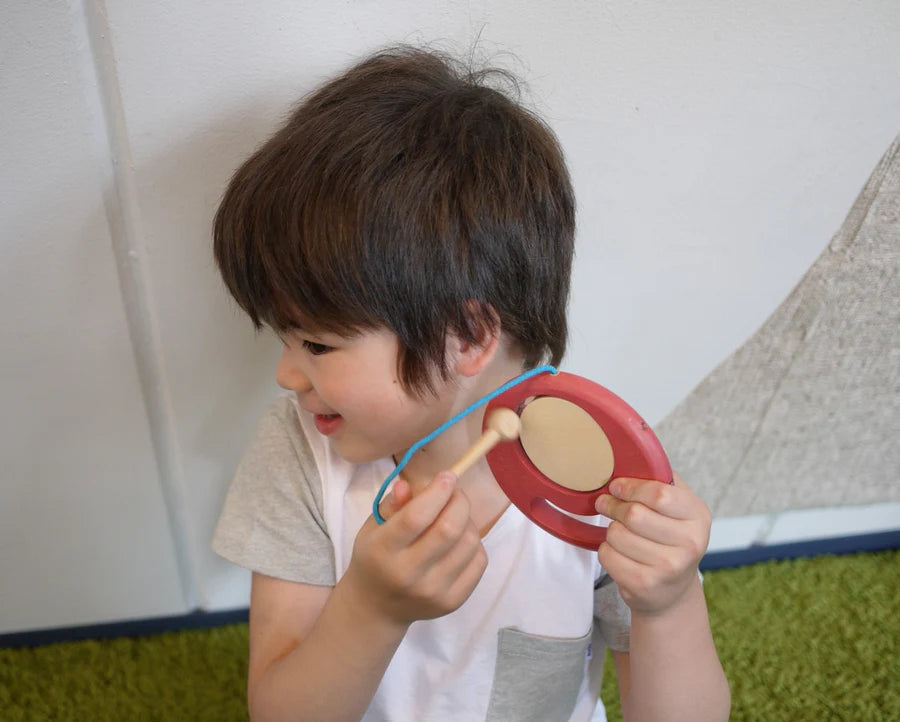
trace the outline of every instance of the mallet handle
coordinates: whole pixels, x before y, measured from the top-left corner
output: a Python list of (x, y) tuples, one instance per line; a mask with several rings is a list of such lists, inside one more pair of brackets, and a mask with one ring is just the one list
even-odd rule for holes
[(504, 408), (497, 408), (488, 418), (486, 423), (487, 427), (480, 438), (473, 443), (459, 458), (450, 469), (458, 478), (475, 463), (501, 441), (508, 441), (518, 438), (520, 431), (521, 423), (518, 415), (510, 409)]
[(453, 465), (450, 470), (459, 477), (473, 465), (477, 461), (491, 450), (501, 440), (498, 432), (492, 429), (488, 429), (484, 433), (475, 443), (473, 443)]

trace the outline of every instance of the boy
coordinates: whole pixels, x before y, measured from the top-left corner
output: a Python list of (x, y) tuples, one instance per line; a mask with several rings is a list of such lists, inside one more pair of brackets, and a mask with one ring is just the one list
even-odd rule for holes
[(383, 526), (372, 519), (370, 505), (380, 484), (409, 447), (458, 411), (543, 359), (558, 364), (566, 345), (566, 309), (574, 233), (574, 198), (558, 142), (540, 120), (451, 60), (427, 51), (401, 48), (375, 54), (307, 97), (284, 126), (236, 172), (216, 216), (215, 257), (230, 292), (258, 327), (269, 324), (285, 342), (275, 379), (292, 394), (281, 397), (264, 417), (229, 492), (213, 545), (218, 554), (253, 570), (248, 696), (251, 718), (265, 720), (583, 720), (604, 718), (598, 695), (605, 645), (612, 647), (626, 719), (718, 721), (728, 717), (728, 689), (711, 638), (697, 567), (708, 538), (709, 510), (680, 480), (674, 488), (652, 481), (618, 479), (597, 510), (614, 520), (598, 554), (568, 545), (540, 530), (510, 505), (483, 459), (459, 480), (445, 470), (481, 434), (481, 413), (470, 414), (416, 454), (382, 504)]

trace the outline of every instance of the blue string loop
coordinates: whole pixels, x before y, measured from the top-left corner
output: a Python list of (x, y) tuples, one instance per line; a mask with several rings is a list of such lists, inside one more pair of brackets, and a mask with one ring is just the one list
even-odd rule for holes
[(417, 451), (430, 442), (450, 427), (478, 408), (515, 386), (526, 380), (542, 373), (558, 374), (558, 370), (553, 365), (544, 365), (527, 371), (504, 384), (481, 398), (411, 446), (394, 469), (381, 485), (373, 503), (373, 515), (378, 524), (382, 524), (386, 521), (380, 514), (379, 505), (388, 487)]

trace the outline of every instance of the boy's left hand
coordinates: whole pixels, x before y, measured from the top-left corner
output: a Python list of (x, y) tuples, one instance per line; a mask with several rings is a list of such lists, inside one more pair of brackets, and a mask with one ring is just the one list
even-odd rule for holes
[(698, 564), (708, 545), (711, 521), (711, 513), (705, 504), (676, 473), (674, 486), (650, 480), (619, 478), (610, 483), (610, 494), (602, 494), (596, 501), (597, 511), (613, 520), (608, 530), (606, 541), (598, 549), (598, 558), (603, 568), (617, 583), (623, 599), (634, 612), (657, 615), (677, 605), (692, 585), (697, 583)]

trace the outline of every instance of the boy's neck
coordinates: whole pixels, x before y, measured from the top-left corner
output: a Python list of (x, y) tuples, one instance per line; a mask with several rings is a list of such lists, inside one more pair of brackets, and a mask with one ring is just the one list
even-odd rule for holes
[[(416, 453), (404, 469), (401, 475), (410, 483), (414, 494), (430, 481), (438, 472), (450, 468), (456, 461), (482, 434), (482, 426), (485, 408), (481, 407), (473, 411)], [(510, 503), (495, 479), (485, 458), (481, 458), (463, 474), (458, 483), (458, 488), (468, 495), (471, 505), (471, 519), (484, 535)], [(487, 367), (475, 377), (461, 378), (453, 404), (453, 413), (458, 413), (522, 372), (522, 360), (506, 354), (498, 354)]]

